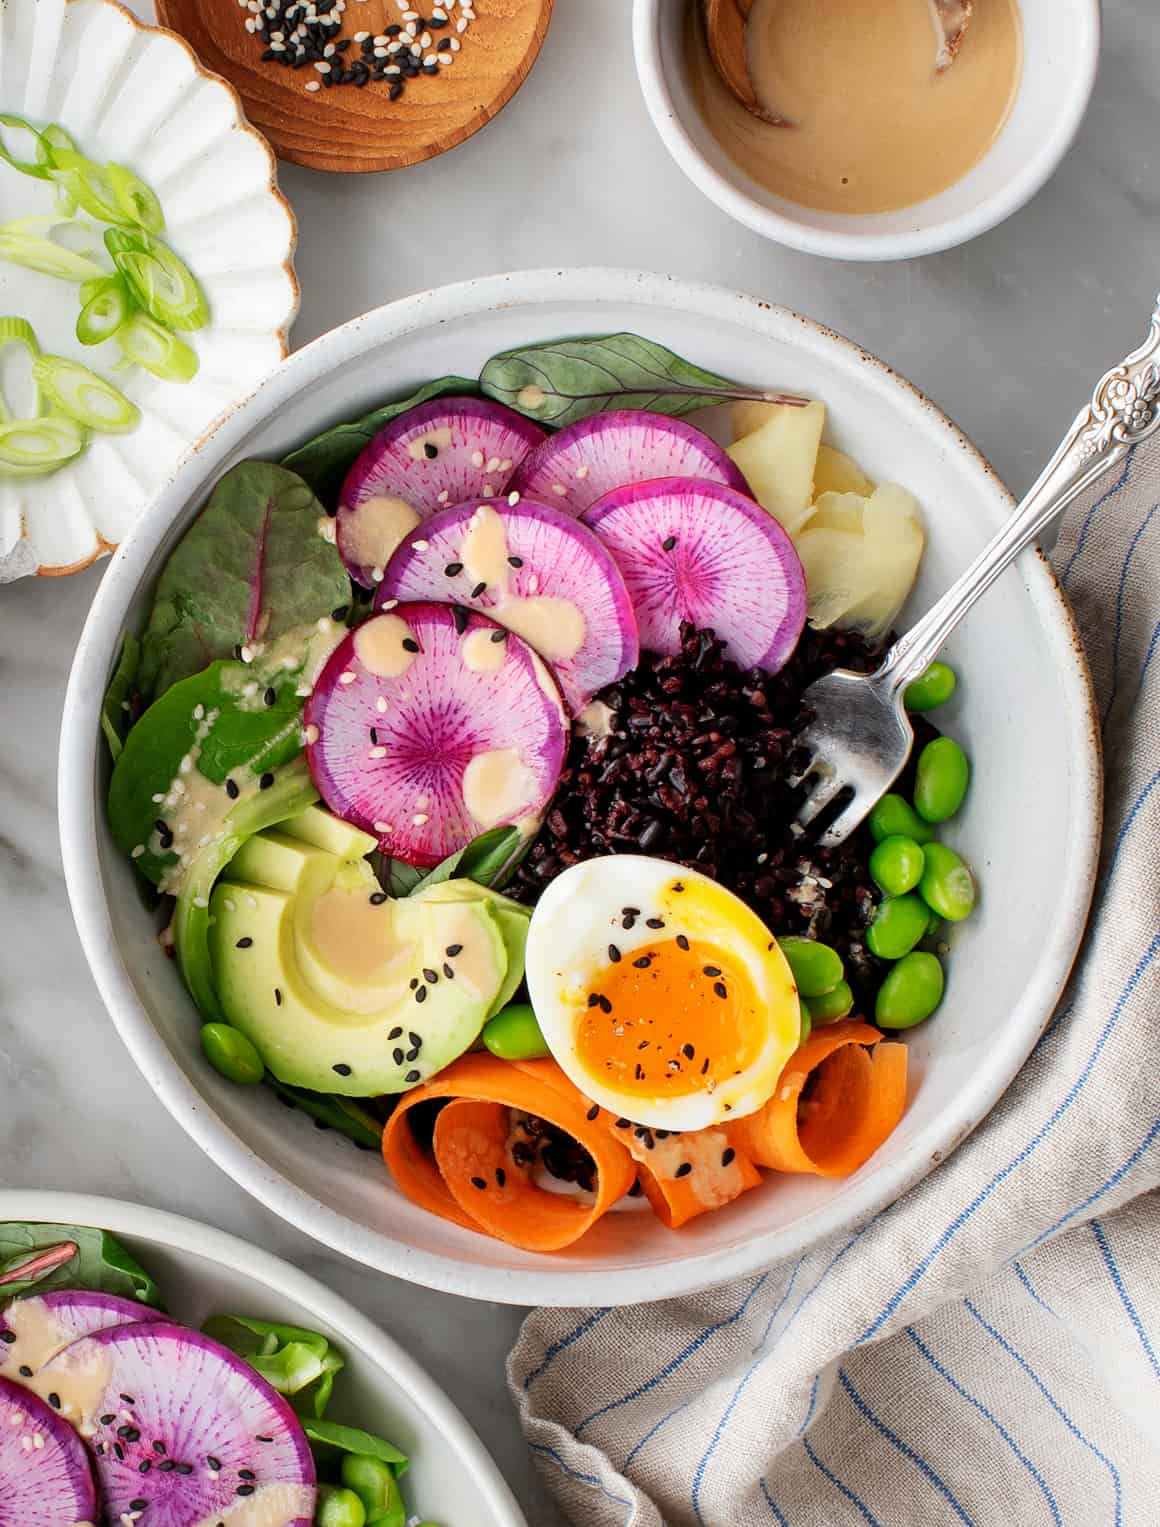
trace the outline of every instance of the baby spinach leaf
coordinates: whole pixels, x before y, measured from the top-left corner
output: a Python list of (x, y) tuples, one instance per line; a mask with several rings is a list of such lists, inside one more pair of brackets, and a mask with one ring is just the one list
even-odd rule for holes
[(414, 884), (406, 894), (412, 895), (455, 877), (469, 879), (487, 888), (497, 888), (500, 878), (517, 864), (523, 836), (515, 827), (496, 827), (478, 836), (461, 849), (453, 853)]
[(306, 1419), (302, 1426), (309, 1441), (347, 1453), (363, 1456), (371, 1456), (391, 1465), (401, 1474), (408, 1462), (407, 1455), (384, 1439), (357, 1428), (351, 1427), (328, 1421)]
[[(156, 884), (178, 858), (173, 849), (162, 849), (156, 823), (165, 821), (165, 808), (155, 797), (165, 797), (174, 781), (196, 774), (218, 786), (232, 777), (241, 790), (252, 788), (255, 778), (282, 765), (300, 753), (302, 700), (296, 693), (297, 676), (282, 670), (266, 685), (243, 663), (217, 662), (174, 685), (146, 711), (129, 734), (114, 767), (108, 798), (108, 819), (115, 839), (126, 854), (143, 845), (145, 851), (133, 857), (140, 872)], [(205, 828), (212, 836), (230, 805), (223, 789), (216, 819), (207, 809)]]
[(360, 1148), (377, 1152), (381, 1150), (383, 1126), (369, 1111), (355, 1100), (314, 1093), (285, 1084), (268, 1073), (265, 1080), (283, 1102), (304, 1112), (318, 1123), (332, 1129), (350, 1139)]
[(101, 728), (113, 760), (117, 760), (132, 723), (131, 704), (130, 699), (140, 660), (140, 644), (134, 636), (125, 635), (118, 661), (103, 700), (101, 712)]
[(159, 1306), (163, 1300), (157, 1284), (116, 1239), (103, 1230), (90, 1227), (20, 1222), (0, 1222), (0, 1302), (25, 1293), (82, 1288), (138, 1301), (146, 1305)]
[(373, 859), (372, 864), (383, 887), (391, 897), (398, 898), (409, 896), (424, 879), (424, 873), (421, 869), (398, 859), (383, 856), (377, 864)]
[(806, 399), (738, 384), (689, 362), (662, 345), (631, 333), (623, 333), (549, 342), (503, 352), (489, 359), (480, 375), (482, 393), (550, 427), (561, 428), (588, 416), (613, 409), (651, 410), (679, 417), (700, 408), (740, 399), (805, 405)]
[(310, 440), (284, 458), (284, 465), (299, 474), (326, 504), (336, 504), (345, 477), (356, 458), (379, 430), (404, 412), (427, 401), (448, 396), (478, 396), (479, 388), (476, 382), (452, 375), (425, 384), (405, 399), (385, 404), (356, 421), (337, 425)]
[(335, 1374), (345, 1366), (345, 1359), (323, 1334), (307, 1329), (235, 1315), (214, 1315), (204, 1322), (202, 1331), (240, 1356), (279, 1393), (293, 1398), (295, 1407), (302, 1415), (318, 1420), (324, 1413), (332, 1393)]
[(251, 461), (239, 464), (221, 479), (206, 505), (169, 558), (159, 580), (150, 617), (142, 641), (139, 687), (147, 700), (162, 695), (170, 686), (255, 642), (270, 644), (294, 629), (310, 625), (350, 601), (350, 582), (333, 543), (318, 532), (325, 511), (301, 478), (274, 463)]

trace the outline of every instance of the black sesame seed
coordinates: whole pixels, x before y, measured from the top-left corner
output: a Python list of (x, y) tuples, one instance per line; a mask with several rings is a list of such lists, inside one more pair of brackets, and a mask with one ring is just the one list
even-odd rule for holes
[(735, 1150), (731, 1147), (727, 1147), (722, 1154), (721, 1163), (723, 1167), (727, 1167), (732, 1163), (735, 1158)]
[(599, 1116), (600, 1108), (600, 1104), (593, 1104), (586, 1114), (586, 1119), (590, 1122), (594, 1121)]
[(244, 949), (252, 947), (254, 941), (252, 937), (248, 936), (244, 936), (236, 941), (235, 947), (239, 949)]
[(678, 934), (675, 941), (681, 950), (686, 951), (690, 950), (690, 943), (687, 937), (683, 934)]
[(369, 730), (369, 734), (372, 744), (377, 746), (379, 740), (377, 727), (371, 726)]
[(394, 1040), (400, 1037), (403, 1031), (401, 1026), (396, 1026), (388, 1033), (387, 1040)]
[(720, 976), (722, 972), (721, 968), (713, 965), (707, 965), (703, 967), (703, 974), (707, 977), (711, 978)]
[(188, 1463), (177, 1463), (174, 1471), (180, 1475), (187, 1476), (193, 1474), (193, 1466)]
[(225, 782), (225, 789), (228, 797), (232, 800), (236, 800), (240, 794), (240, 790), (236, 781), (231, 778), (227, 778)]
[(433, 443), (428, 441), (423, 444), (424, 454), (428, 460), (435, 460), (439, 454), (438, 447)]
[(263, 699), (265, 706), (269, 708), (274, 706), (277, 700), (277, 692), (273, 686), (268, 686), (264, 692)]
[(282, 1005), (283, 995), (281, 989), (275, 986), (273, 993), (276, 1005), (280, 1007)]
[(453, 561), (446, 565), (444, 571), (445, 575), (449, 577), (457, 577), (463, 570), (463, 566), (462, 562)]
[(487, 585), (485, 581), (481, 581), (472, 589), (470, 597), (474, 598), (478, 598), (487, 590)]
[[(469, 620), (469, 612), (461, 606), (452, 605), (451, 610), (453, 622), (455, 626), (457, 634), (462, 635), (466, 630)], [(396, 87), (392, 87), (390, 94), (391, 98), (395, 99)]]
[(612, 1005), (610, 999), (606, 996), (601, 994), (598, 999), (599, 1006), (604, 1014), (611, 1014), (612, 1010)]
[(506, 1171), (501, 1167), (496, 1169), (495, 1174), (495, 1178), (497, 1185), (501, 1188), (505, 1186), (506, 1180)]
[[(57, 1410), (61, 1409), (61, 1401), (58, 1393), (54, 1392), (50, 1392), (47, 1396), (48, 1403), (53, 1408)], [(127, 1428), (121, 1428), (118, 1434), (122, 1436)]]
[(687, 1043), (682, 1046), (682, 1052), (685, 1057), (690, 1060), (695, 1059), (695, 1048), (691, 1043)]
[(445, 978), (449, 980), (454, 979), (454, 969), (449, 963), (444, 962), (442, 969)]
[(631, 1121), (623, 1117), (616, 1120), (616, 1127), (620, 1129), (629, 1128), (631, 1125)]
[(667, 552), (673, 550), (676, 544), (676, 536), (668, 536), (662, 543), (662, 550)]
[(701, 1069), (702, 1076), (708, 1072), (710, 1065), (710, 1058), (705, 1056)]
[(449, 958), (454, 958), (462, 952), (463, 944), (454, 944), (450, 946), (447, 946), (445, 952)]
[(640, 969), (647, 969), (651, 963), (651, 956), (646, 955), (636, 959), (632, 962), (634, 967)]
[(393, 1061), (396, 1066), (401, 1066), (405, 1060), (405, 1053), (401, 1047), (396, 1047), (393, 1051)]
[(715, 993), (719, 998), (724, 999), (728, 996), (727, 988), (723, 982), (718, 981), (714, 983), (713, 989)]
[(7, 1345), (11, 1345), (15, 1343), (17, 1339), (16, 1333), (10, 1330), (0, 1331), (0, 1341)]
[(116, 1418), (115, 1414), (111, 1413), (100, 1416), (100, 1421), (102, 1425), (108, 1426), (112, 1424)]
[(424, 979), (431, 985), (436, 984), (438, 979), (438, 974), (432, 969), (425, 967), (422, 972)]
[(152, 1463), (150, 1459), (143, 1459), (138, 1465), (138, 1472), (141, 1474), (147, 1474), (151, 1471)]
[(478, 1176), (474, 1176), (470, 1179), (473, 1186), (479, 1190), (485, 1190), (487, 1186), (486, 1180), (483, 1178)]
[(274, 775), (271, 771), (266, 771), (259, 777), (259, 789), (264, 790), (269, 789), (274, 783)]
[(417, 977), (412, 977), (409, 983), (409, 987), (413, 992), (418, 987), (419, 981)]
[(692, 1164), (686, 1161), (681, 1163), (677, 1168), (674, 1174), (675, 1178), (682, 1178), (690, 1174), (692, 1170)]
[(113, 1442), (113, 1451), (119, 1462), (120, 1461), (124, 1461), (125, 1454), (123, 1446), (120, 1442)]
[(345, 1063), (335, 1063), (332, 1067), (333, 1072), (341, 1076), (349, 1076), (353, 1073), (351, 1066)]
[[(451, 45), (451, 39), (445, 38), (439, 41), (437, 48), (437, 52), (445, 52), (449, 50)], [(444, 26), (447, 23), (439, 23)], [(433, 20), (432, 25), (436, 24)]]
[(342, 605), (335, 608), (331, 613), (331, 618), (338, 623), (342, 623), (346, 621), (349, 613), (349, 605)]
[(615, 944), (609, 944), (607, 952), (609, 960), (614, 963), (620, 962), (621, 958), (621, 952)]
[(664, 927), (664, 920), (658, 917), (646, 918), (646, 926), (652, 929), (660, 929)]
[(639, 1062), (635, 1064), (634, 1075), (636, 1080), (643, 1080), (645, 1076), (643, 1069)]
[[(164, 1455), (166, 1451), (166, 1446), (163, 1441), (155, 1440), (151, 1445), (154, 1452), (159, 1455)], [(221, 1468), (216, 1459), (209, 1459), (208, 1461), (211, 1468)]]
[(416, 1003), (421, 1003), (425, 1002), (427, 995), (427, 990), (425, 986), (420, 985), (415, 991), (414, 995)]
[(516, 555), (510, 555), (507, 560), (510, 566), (516, 569), (522, 568), (523, 564), (523, 559)]
[(32, 1368), (26, 1365), (20, 1365), (19, 1372), (22, 1377), (30, 1377), (34, 1374)]
[(406, 1052), (405, 1059), (408, 1062), (413, 1062), (418, 1058), (419, 1052), (419, 1047), (413, 1047)]
[(149, 1503), (144, 1499), (139, 1498), (129, 1501), (129, 1511), (144, 1511), (147, 1507)]
[(491, 642), (497, 644), (502, 643), (507, 640), (509, 634), (507, 630), (502, 629), (498, 629), (491, 634)]
[(391, 101), (397, 100), (403, 93), (404, 87), (400, 81), (396, 80), (389, 88), (388, 95)]
[(251, 1484), (244, 1484), (237, 1487), (236, 1495), (240, 1497), (247, 1497), (255, 1494), (255, 1486)]
[(238, 1477), (244, 1480), (252, 1481), (257, 1478), (253, 1470), (243, 1468), (238, 1471)]
[(407, 637), (402, 640), (401, 644), (404, 650), (414, 654), (420, 653), (420, 648), (419, 643), (411, 637)]
[(384, 904), (388, 899), (387, 894), (381, 890), (370, 894), (368, 899), (370, 904), (376, 906)]
[(408, 1083), (414, 1083), (420, 1080), (421, 1073), (416, 1069), (412, 1069), (405, 1074), (404, 1080)]

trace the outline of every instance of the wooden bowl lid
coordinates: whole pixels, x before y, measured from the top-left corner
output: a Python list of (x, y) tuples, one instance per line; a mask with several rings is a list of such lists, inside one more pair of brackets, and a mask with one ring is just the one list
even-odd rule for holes
[[(416, 42), (429, 32), (430, 46), (422, 48), (420, 58), (452, 56), (454, 63), (438, 65), (438, 74), (370, 80), (363, 88), (350, 82), (309, 92), (306, 87), (323, 79), (310, 61), (294, 69), (261, 59), (270, 42), (267, 34), (245, 30), (253, 13), (243, 0), (156, 0), (160, 22), (185, 36), (204, 66), (224, 77), (238, 91), (250, 123), (265, 135), (278, 157), (307, 167), (340, 172), (365, 172), (397, 168), (427, 160), (464, 141), (489, 122), (514, 95), (534, 64), (550, 22), (553, 0), (462, 0), (419, 0), (411, 8), (396, 0), (345, 0), (338, 25), (326, 29), (326, 37), (349, 45), (329, 61), (346, 69), (365, 56), (355, 33), (385, 36), (387, 27), (417, 27)], [(326, 0), (301, 0), (290, 30), (311, 10), (331, 11)], [(371, 68), (399, 65), (402, 55), (366, 59)], [(392, 79), (405, 87), (396, 100), (389, 98)], [(431, 29), (429, 24), (439, 10), (447, 24)], [(389, 41), (410, 45), (405, 32)], [(278, 21), (266, 21), (267, 29), (278, 29)]]

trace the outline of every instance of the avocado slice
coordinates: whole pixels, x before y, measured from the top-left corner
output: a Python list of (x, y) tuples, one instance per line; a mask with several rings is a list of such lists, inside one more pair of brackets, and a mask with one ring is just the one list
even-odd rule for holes
[(280, 831), (298, 841), (329, 852), (342, 859), (351, 860), (364, 858), (378, 847), (378, 840), (373, 836), (349, 824), (318, 805), (312, 805), (299, 815), (282, 824)]
[[(499, 923), (488, 901), (418, 896), (396, 901), (383, 897), (365, 860), (345, 860), (281, 834), (267, 834), (268, 846), (249, 844), (211, 895), (210, 953), (218, 998), (226, 1019), (248, 1035), (279, 1082), (321, 1093), (358, 1097), (400, 1092), (429, 1078), (472, 1045), (505, 984), (509, 958)], [(279, 884), (263, 884), (258, 877), (267, 873)]]
[(508, 954), (508, 968), (504, 981), (487, 1017), (491, 1017), (508, 1004), (524, 979), (526, 939), (531, 917), (531, 910), (510, 898), (468, 879), (452, 879), (432, 887), (430, 891), (421, 894), (435, 901), (455, 901), (460, 903), (481, 900), (488, 903), (499, 927)]

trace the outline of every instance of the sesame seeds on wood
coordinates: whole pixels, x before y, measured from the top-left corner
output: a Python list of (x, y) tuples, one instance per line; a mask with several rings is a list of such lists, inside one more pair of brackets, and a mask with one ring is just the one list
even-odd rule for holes
[[(389, 0), (268, 0), (259, 17), (241, 0), (157, 0), (160, 20), (186, 37), (205, 66), (221, 74), (238, 90), (251, 123), (266, 135), (278, 157), (314, 168), (343, 172), (378, 171), (420, 162), (453, 147), (485, 125), (514, 95), (536, 59), (551, 17), (552, 0), (495, 0), (463, 7), (459, 0), (412, 5)], [(329, 86), (340, 70), (344, 88)], [(406, 29), (425, 23), (413, 40)], [(296, 58), (298, 50), (321, 57)], [(291, 64), (278, 62), (289, 52)]]

